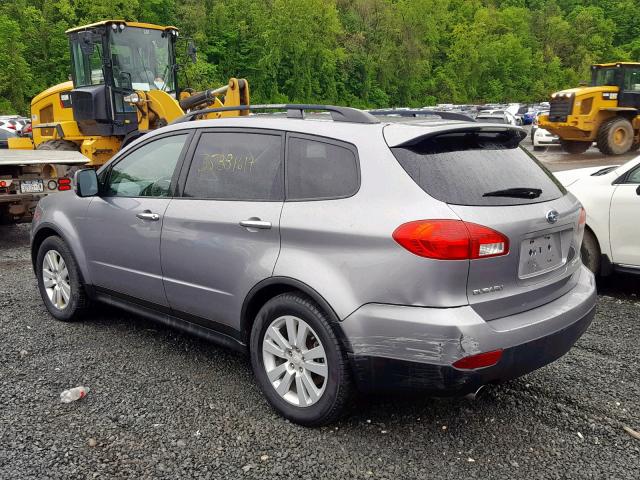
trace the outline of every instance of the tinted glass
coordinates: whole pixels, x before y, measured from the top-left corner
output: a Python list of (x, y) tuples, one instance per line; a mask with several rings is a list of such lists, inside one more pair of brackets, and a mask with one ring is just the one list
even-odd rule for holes
[(201, 135), (188, 175), (184, 191), (184, 196), (198, 198), (225, 200), (255, 200), (270, 201), (283, 200), (282, 137), (278, 135), (246, 133), (206, 132)]
[(624, 87), (625, 91), (629, 91), (640, 92), (640, 68), (632, 68), (628, 67), (624, 69)]
[(182, 134), (163, 138), (151, 142), (135, 150), (113, 166), (109, 175), (108, 183), (106, 187), (107, 195), (133, 197), (164, 197), (171, 196), (171, 181), (188, 134)]
[[(395, 157), (410, 176), (423, 190), (433, 197), (447, 203), (463, 205), (514, 205), (543, 202), (559, 198), (565, 193), (563, 188), (548, 171), (532, 156), (518, 146), (520, 138), (515, 132), (455, 132), (428, 139), (410, 147), (392, 148)], [(493, 193), (510, 189), (538, 189), (543, 191), (535, 198), (521, 198), (506, 196), (484, 196), (489, 193)]]
[(298, 138), (291, 138), (288, 144), (287, 167), (287, 199), (294, 200), (332, 198), (342, 198), (350, 196), (357, 192), (359, 185), (359, 179), (357, 159), (353, 151), (348, 148), (320, 141)]
[(640, 184), (640, 168), (636, 168), (628, 177), (626, 183), (639, 184)]

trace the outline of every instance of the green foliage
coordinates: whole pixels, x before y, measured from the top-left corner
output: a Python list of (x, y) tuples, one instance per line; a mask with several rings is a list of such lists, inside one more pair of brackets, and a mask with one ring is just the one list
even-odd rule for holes
[(113, 17), (180, 27), (183, 39), (193, 39), (198, 47), (198, 61), (192, 65), (186, 58), (186, 40), (180, 47), (181, 85), (197, 89), (219, 86), (233, 76), (249, 79), (253, 102), (324, 102), (366, 107), (431, 105), (440, 102), (477, 102), (532, 101), (545, 99), (553, 91), (571, 86), (588, 77), (591, 63), (620, 60), (640, 60), (640, 7), (637, 0), (14, 0), (0, 3), (0, 113), (27, 112), (30, 99), (39, 92), (68, 78), (70, 67), (65, 29)]

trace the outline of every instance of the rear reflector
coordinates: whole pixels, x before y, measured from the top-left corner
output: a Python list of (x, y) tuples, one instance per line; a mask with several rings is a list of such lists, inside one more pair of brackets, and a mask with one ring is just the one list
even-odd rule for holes
[(465, 357), (453, 363), (453, 367), (460, 369), (473, 369), (489, 367), (497, 364), (501, 358), (503, 353), (502, 349), (492, 351), (466, 357)]
[(507, 237), (499, 232), (484, 226), (459, 220), (420, 220), (406, 223), (397, 228), (393, 234), (394, 240), (410, 252), (423, 257), (444, 260), (460, 260), (485, 258), (506, 255), (509, 251), (509, 241)]
[(586, 223), (586, 210), (583, 208), (581, 208), (580, 213), (579, 220), (578, 224), (580, 225), (578, 226), (584, 226)]

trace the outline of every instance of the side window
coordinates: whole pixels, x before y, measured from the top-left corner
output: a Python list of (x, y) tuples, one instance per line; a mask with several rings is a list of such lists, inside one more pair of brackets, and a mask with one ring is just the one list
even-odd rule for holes
[(251, 133), (215, 132), (203, 132), (200, 138), (188, 174), (184, 190), (184, 197), (223, 200), (274, 201), (283, 201), (282, 139), (281, 135)]
[(640, 69), (628, 68), (624, 68), (624, 87), (625, 91), (640, 92)]
[(640, 184), (640, 168), (636, 168), (635, 170), (631, 172), (627, 179), (625, 183), (634, 184)]
[(112, 167), (105, 189), (106, 195), (132, 197), (167, 197), (171, 195), (170, 187), (172, 178), (188, 134), (181, 134), (158, 139), (142, 146), (126, 156)]
[(288, 140), (287, 167), (287, 200), (301, 200), (343, 198), (354, 195), (359, 187), (359, 176), (358, 163), (355, 153), (349, 148), (317, 140), (312, 140), (304, 138), (293, 137)]

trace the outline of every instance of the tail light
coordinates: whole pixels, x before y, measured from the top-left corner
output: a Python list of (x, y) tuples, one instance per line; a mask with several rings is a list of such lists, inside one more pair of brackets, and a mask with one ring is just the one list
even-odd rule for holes
[(462, 358), (453, 363), (453, 367), (466, 370), (489, 367), (497, 364), (500, 360), (503, 353), (502, 349), (492, 351), (478, 354)]
[(60, 178), (58, 181), (58, 190), (61, 191), (66, 191), (71, 190), (71, 180), (68, 178)]
[(578, 226), (579, 224), (579, 227), (584, 227), (586, 223), (586, 210), (582, 207), (580, 211)]
[(7, 124), (7, 128), (9, 129), (16, 130), (16, 129), (15, 125), (11, 124)]
[(393, 233), (393, 239), (404, 248), (414, 254), (423, 257), (441, 260), (461, 260), (486, 258), (506, 255), (509, 251), (509, 239), (501, 233), (484, 226), (459, 220), (421, 220), (406, 223), (397, 228)]

